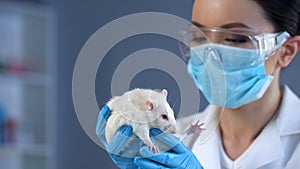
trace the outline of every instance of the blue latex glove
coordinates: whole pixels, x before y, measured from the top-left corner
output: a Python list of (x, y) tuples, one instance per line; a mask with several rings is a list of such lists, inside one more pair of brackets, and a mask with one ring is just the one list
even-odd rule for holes
[(153, 169), (157, 168), (162, 169), (170, 169), (168, 168), (177, 169), (203, 169), (203, 168), (198, 160), (189, 148), (184, 145), (178, 138), (170, 134), (166, 134), (157, 129), (151, 129), (150, 132), (152, 136), (154, 136), (155, 140), (161, 142), (162, 144), (170, 146), (170, 150), (165, 152), (160, 152), (156, 154), (147, 147), (145, 146), (140, 149), (140, 152), (143, 157), (135, 158), (134, 162), (139, 168), (140, 169)]
[(96, 133), (99, 138), (103, 144), (105, 146), (106, 150), (115, 164), (119, 167), (123, 169), (135, 169), (139, 168), (133, 162), (136, 155), (139, 151), (141, 146), (143, 144), (141, 140), (137, 139), (129, 139), (132, 134), (132, 127), (127, 125), (120, 127), (116, 133), (112, 138), (109, 144), (107, 142), (105, 136), (105, 131), (106, 123), (108, 119), (111, 114), (110, 108), (108, 106), (104, 106), (101, 110), (99, 114), (97, 123), (96, 128)]

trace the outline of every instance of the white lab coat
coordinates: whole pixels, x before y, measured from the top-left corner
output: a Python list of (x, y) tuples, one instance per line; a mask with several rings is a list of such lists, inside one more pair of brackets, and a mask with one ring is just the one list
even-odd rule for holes
[[(272, 119), (262, 131), (258, 137), (255, 140), (239, 158), (234, 161), (227, 159), (227, 162), (231, 163), (229, 168), (232, 169), (300, 169), (300, 99), (286, 86), (283, 87), (284, 93), (282, 102), (277, 116)], [(222, 169), (226, 168), (224, 165), (224, 149), (223, 149), (219, 132), (219, 128), (215, 129), (212, 135), (208, 141), (202, 144), (199, 143), (199, 134), (190, 134), (182, 141), (189, 147), (190, 147), (205, 169)], [(179, 132), (183, 132), (189, 127), (190, 123), (194, 117), (190, 116), (191, 117), (184, 118), (177, 121)], [(210, 105), (204, 110), (203, 114), (207, 113), (212, 107), (214, 110), (214, 106)]]

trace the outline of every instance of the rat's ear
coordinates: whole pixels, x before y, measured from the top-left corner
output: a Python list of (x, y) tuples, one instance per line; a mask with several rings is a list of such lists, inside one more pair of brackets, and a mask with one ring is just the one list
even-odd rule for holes
[(168, 91), (166, 89), (162, 89), (162, 93), (166, 96), (168, 95)]
[(146, 106), (148, 110), (153, 110), (155, 105), (154, 102), (153, 102), (149, 100), (146, 101)]

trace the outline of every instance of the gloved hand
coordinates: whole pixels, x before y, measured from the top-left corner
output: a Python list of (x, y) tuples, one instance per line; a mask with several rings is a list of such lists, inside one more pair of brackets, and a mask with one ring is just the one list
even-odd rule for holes
[(141, 157), (135, 158), (134, 162), (139, 168), (140, 169), (153, 169), (157, 168), (162, 169), (170, 169), (168, 168), (177, 169), (204, 169), (198, 160), (189, 148), (184, 145), (178, 138), (170, 134), (166, 134), (157, 129), (151, 129), (150, 132), (151, 135), (154, 136), (155, 140), (160, 142), (165, 145), (168, 145), (171, 149), (165, 152), (159, 152), (158, 154), (152, 153), (154, 152), (149, 149), (149, 147), (145, 146), (140, 149), (140, 152), (143, 157)]
[(142, 141), (138, 139), (133, 139), (129, 137), (132, 135), (132, 127), (127, 125), (125, 125), (119, 128), (116, 133), (112, 138), (109, 144), (107, 142), (105, 136), (105, 131), (106, 123), (108, 119), (111, 114), (110, 108), (108, 106), (104, 106), (101, 110), (99, 114), (97, 123), (96, 128), (96, 133), (100, 140), (103, 144), (105, 146), (106, 150), (115, 164), (119, 167), (123, 169), (137, 169), (137, 166), (133, 163), (134, 158), (139, 151), (139, 150), (142, 145)]

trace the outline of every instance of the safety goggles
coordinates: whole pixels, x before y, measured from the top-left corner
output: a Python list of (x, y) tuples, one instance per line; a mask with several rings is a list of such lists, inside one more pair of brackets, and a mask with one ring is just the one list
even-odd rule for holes
[[(257, 57), (255, 62), (251, 63), (251, 64), (255, 63), (259, 63), (267, 59), (274, 54), (274, 52), (291, 36), (287, 32), (273, 33), (268, 33), (256, 34), (252, 32), (248, 31), (235, 30), (231, 30), (219, 28), (213, 28), (199, 27), (192, 25), (188, 30), (182, 31), (180, 33), (181, 40), (180, 45), (180, 49), (183, 55), (185, 60), (188, 61), (190, 57), (191, 53), (191, 49), (201, 45), (210, 45), (213, 50), (214, 44), (223, 45), (239, 49), (244, 49), (256, 53)], [(234, 53), (231, 54), (234, 55)]]

